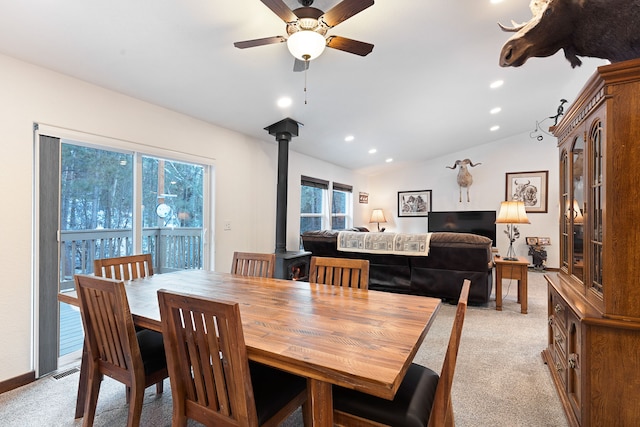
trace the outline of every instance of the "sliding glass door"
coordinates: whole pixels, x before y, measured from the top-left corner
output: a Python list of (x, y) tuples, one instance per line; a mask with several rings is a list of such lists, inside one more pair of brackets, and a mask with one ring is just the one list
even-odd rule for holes
[[(57, 253), (52, 253), (55, 247), (45, 241), (52, 239), (52, 234), (40, 235), (40, 246), (48, 249), (39, 253), (40, 262), (55, 257), (58, 261), (57, 280), (50, 281), (51, 272), (41, 272), (39, 278), (39, 294), (44, 295), (39, 302), (40, 307), (50, 307), (44, 312), (39, 309), (39, 376), (79, 357), (83, 341), (83, 334), (79, 310), (66, 304), (52, 301), (59, 291), (72, 291), (74, 287), (73, 274), (93, 274), (93, 260), (142, 253), (152, 253), (155, 274), (184, 269), (202, 269), (205, 264), (204, 230), (206, 224), (204, 207), (207, 186), (208, 166), (152, 156), (133, 151), (117, 150), (73, 140), (41, 136), (40, 145), (49, 149), (41, 150), (40, 165), (59, 163), (59, 175), (55, 181), (49, 177), (39, 181), (39, 194), (59, 194), (40, 204), (41, 229), (57, 227)], [(49, 324), (59, 324), (55, 340), (51, 337)], [(57, 199), (56, 214), (52, 214), (53, 199)], [(55, 283), (55, 291), (49, 288)], [(58, 159), (52, 159), (57, 153)]]

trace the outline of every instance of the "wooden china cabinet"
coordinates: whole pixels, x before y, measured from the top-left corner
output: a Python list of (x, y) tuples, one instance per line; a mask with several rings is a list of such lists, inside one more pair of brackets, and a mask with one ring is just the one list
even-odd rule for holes
[(571, 426), (640, 426), (640, 172), (636, 167), (640, 162), (640, 59), (600, 67), (587, 83), (560, 123), (551, 129), (559, 141), (560, 179), (560, 271), (545, 276), (548, 283), (549, 335), (547, 348), (541, 353), (550, 370), (568, 419)]

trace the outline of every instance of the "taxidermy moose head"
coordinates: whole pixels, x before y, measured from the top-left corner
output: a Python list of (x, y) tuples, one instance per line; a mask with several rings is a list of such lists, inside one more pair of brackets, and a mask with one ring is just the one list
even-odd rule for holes
[(462, 188), (466, 188), (467, 202), (471, 201), (470, 200), (469, 189), (473, 182), (473, 178), (468, 170), (468, 166), (474, 167), (482, 163), (478, 163), (474, 164), (470, 159), (466, 159), (462, 160), (456, 160), (454, 165), (452, 167), (446, 166), (447, 168), (454, 169), (459, 168), (457, 176), (457, 183), (459, 187), (459, 202), (462, 202)]
[(512, 21), (512, 28), (498, 24), (504, 31), (516, 33), (502, 46), (499, 63), (503, 67), (517, 67), (522, 65), (531, 57), (548, 57), (563, 49), (566, 59), (570, 62), (572, 67), (580, 66), (582, 62), (577, 55), (607, 59), (614, 63), (640, 57), (640, 0), (531, 0), (530, 8), (534, 17), (526, 23), (518, 24)]

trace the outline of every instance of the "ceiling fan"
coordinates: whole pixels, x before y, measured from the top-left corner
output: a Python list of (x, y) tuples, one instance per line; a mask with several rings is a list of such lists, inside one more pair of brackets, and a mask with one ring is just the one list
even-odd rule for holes
[(367, 56), (372, 50), (375, 45), (339, 36), (326, 36), (327, 31), (374, 4), (374, 0), (344, 0), (325, 12), (311, 6), (314, 0), (297, 0), (302, 6), (292, 11), (282, 0), (260, 0), (266, 6), (286, 23), (286, 30), (288, 37), (276, 36), (238, 42), (234, 42), (234, 46), (241, 49), (259, 46), (286, 42), (290, 51), (295, 58), (294, 71), (305, 71), (308, 67), (309, 61), (318, 57), (323, 51), (325, 46), (361, 56)]

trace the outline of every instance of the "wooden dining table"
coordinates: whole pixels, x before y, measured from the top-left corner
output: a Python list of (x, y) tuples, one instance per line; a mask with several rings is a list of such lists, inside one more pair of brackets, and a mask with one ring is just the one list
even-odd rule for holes
[[(441, 300), (434, 298), (276, 279), (248, 277), (202, 270), (184, 270), (126, 282), (126, 294), (134, 321), (137, 326), (162, 331), (157, 296), (159, 288), (239, 303), (247, 351), (250, 359), (307, 378), (309, 404), (312, 426), (333, 426), (332, 384), (347, 387), (387, 399), (392, 399), (435, 317)], [(82, 371), (75, 417), (82, 417), (84, 397)], [(73, 291), (59, 294), (59, 301), (78, 306), (77, 294)]]

